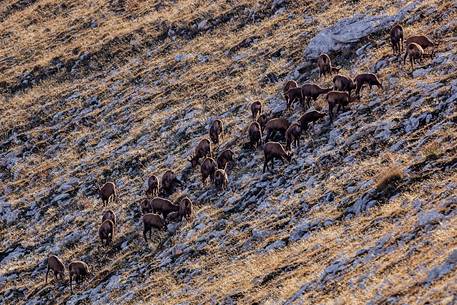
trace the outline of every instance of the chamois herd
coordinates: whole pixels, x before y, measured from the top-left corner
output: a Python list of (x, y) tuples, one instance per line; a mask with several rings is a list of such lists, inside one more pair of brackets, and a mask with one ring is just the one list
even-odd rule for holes
[[(252, 120), (247, 129), (248, 142), (244, 146), (256, 150), (261, 146), (264, 154), (263, 174), (268, 169), (273, 168), (275, 159), (290, 162), (292, 157), (292, 145), (299, 149), (301, 134), (308, 131), (309, 125), (324, 118), (326, 113), (315, 110), (308, 110), (313, 102), (323, 95), (328, 107), (329, 120), (331, 125), (338, 112), (352, 103), (359, 101), (362, 88), (367, 84), (371, 89), (374, 85), (382, 90), (383, 86), (376, 75), (371, 73), (363, 73), (358, 75), (353, 79), (347, 76), (338, 74), (341, 68), (333, 66), (330, 57), (326, 54), (322, 54), (317, 61), (320, 77), (336, 73), (332, 80), (333, 88), (324, 88), (315, 84), (306, 84), (299, 86), (296, 81), (290, 80), (285, 83), (283, 90), (286, 103), (286, 110), (289, 111), (295, 102), (299, 102), (305, 112), (297, 122), (291, 123), (285, 118), (273, 118), (263, 112), (262, 102), (253, 102), (250, 106)], [(153, 229), (165, 230), (168, 223), (182, 221), (183, 218), (190, 219), (192, 215), (192, 201), (187, 196), (180, 198), (174, 203), (161, 196), (168, 196), (175, 192), (176, 188), (184, 185), (172, 170), (168, 170), (163, 174), (160, 184), (157, 176), (153, 175), (148, 178), (145, 199), (140, 202), (143, 226), (143, 236), (146, 243), (151, 234)], [(188, 160), (192, 168), (200, 167), (202, 184), (206, 185), (208, 177), (218, 192), (226, 189), (228, 184), (227, 165), (234, 162), (234, 153), (229, 148), (223, 151), (214, 159), (211, 144), (219, 145), (224, 134), (223, 122), (218, 119), (213, 121), (209, 128), (209, 139), (205, 138), (199, 141), (192, 155)], [(406, 47), (403, 61), (404, 65), (408, 56), (412, 67), (425, 57), (424, 49), (432, 48), (432, 52), (427, 56), (432, 57), (434, 53), (434, 48), (437, 44), (424, 35), (418, 35), (406, 39), (405, 43)], [(110, 209), (103, 213), (98, 233), (102, 245), (110, 245), (114, 238), (115, 228), (117, 224), (115, 213)], [(78, 284), (87, 276), (92, 274), (87, 264), (81, 261), (72, 261), (68, 266), (71, 292), (73, 277)], [(394, 25), (390, 32), (390, 37), (393, 54), (398, 56), (403, 50), (403, 28), (399, 25)], [(108, 182), (97, 190), (104, 207), (117, 199), (116, 185), (112, 182)], [(46, 276), (47, 283), (49, 271), (53, 271), (56, 280), (64, 278), (65, 267), (61, 260), (55, 255), (49, 255), (47, 259), (48, 266)], [(285, 147), (279, 142), (272, 139), (285, 140)], [(354, 89), (356, 96), (351, 96)]]

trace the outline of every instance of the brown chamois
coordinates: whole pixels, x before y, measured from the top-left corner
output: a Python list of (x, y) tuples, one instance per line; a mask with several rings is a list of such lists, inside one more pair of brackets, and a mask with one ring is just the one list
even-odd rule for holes
[(65, 273), (65, 269), (64, 265), (60, 259), (57, 256), (53, 255), (49, 255), (47, 259), (47, 264), (48, 264), (45, 283), (47, 284), (49, 271), (52, 270), (56, 281), (59, 279), (62, 281), (64, 278)]
[(106, 220), (100, 225), (99, 230), (99, 236), (102, 244), (103, 246), (106, 242), (106, 245), (110, 245), (111, 244), (114, 237), (114, 223), (110, 220)]
[(264, 155), (265, 159), (264, 161), (263, 174), (268, 167), (269, 170), (268, 163), (269, 162), (271, 162), (272, 166), (272, 170), (274, 166), (274, 159), (280, 159), (284, 165), (284, 161), (286, 160), (290, 162), (292, 154), (293, 153), (287, 153), (284, 148), (280, 143), (276, 142), (269, 142), (264, 145)]
[(283, 139), (285, 137), (285, 133), (290, 124), (287, 119), (281, 118), (274, 118), (270, 120), (269, 120), (265, 126), (266, 135), (265, 142), (269, 142), (267, 141), (272, 137), (274, 133), (279, 132), (280, 132)]
[(392, 27), (392, 28), (390, 32), (390, 37), (392, 48), (393, 54), (401, 54), (402, 50), (403, 40), (404, 36), (403, 35), (403, 29), (401, 25), (397, 24)]
[(150, 205), (148, 200), (146, 199), (145, 199), (141, 201), (140, 204), (141, 211), (143, 215), (148, 213), (152, 213), (152, 207)]
[(210, 127), (209, 132), (210, 138), (213, 144), (219, 144), (219, 140), (223, 133), (223, 125), (221, 120), (219, 119), (217, 119), (213, 121)]
[(406, 59), (409, 55), (409, 59), (411, 64), (411, 68), (413, 71), (414, 67), (414, 63), (418, 63), (423, 60), (422, 59), (424, 54), (424, 50), (423, 49), (419, 44), (415, 43), (411, 43), (407, 45), (407, 46), (404, 58), (404, 64), (406, 63)]
[(117, 196), (115, 184), (112, 182), (107, 182), (100, 188), (99, 189), (99, 194), (103, 204), (105, 206), (111, 202), (109, 201), (115, 201)]
[(70, 263), (68, 267), (70, 280), (70, 285), (71, 291), (73, 294), (72, 284), (72, 280), (74, 276), (75, 278), (76, 283), (81, 283), (86, 276), (91, 275), (91, 273), (87, 264), (81, 261), (74, 261)]
[(333, 121), (333, 110), (336, 105), (338, 105), (337, 110), (337, 114), (342, 106), (343, 109), (351, 102), (354, 102), (358, 100), (354, 97), (354, 98), (350, 97), (348, 93), (344, 92), (336, 91), (332, 91), (327, 94), (326, 99), (328, 103), (329, 114), (331, 124)]
[[(302, 95), (304, 99), (307, 103), (307, 107), (310, 108), (310, 104), (311, 100), (316, 101), (319, 96), (319, 95), (328, 93), (333, 89), (331, 88), (323, 88), (317, 85), (313, 84), (304, 84), (301, 88)], [(304, 104), (301, 105), (304, 107)]]
[(162, 215), (164, 220), (165, 218), (166, 220), (167, 215), (172, 212), (179, 211), (179, 205), (177, 205), (173, 203), (169, 200), (164, 198), (158, 197), (156, 197), (151, 200), (148, 204), (153, 213), (163, 214)]
[(301, 105), (302, 103), (303, 105), (303, 97), (301, 89), (301, 87), (293, 87), (288, 90), (285, 96), (287, 108), (288, 111), (294, 102), (299, 101)]
[(426, 36), (424, 35), (415, 35), (417, 36), (412, 36), (406, 39), (405, 41), (405, 45), (407, 46), (411, 43), (415, 43), (421, 46), (424, 50), (430, 47), (432, 48), (431, 55), (429, 56), (433, 57), (435, 51), (435, 47), (439, 44), (433, 42), (433, 41)]
[(108, 210), (104, 212), (102, 218), (102, 223), (106, 220), (111, 220), (115, 226), (116, 224), (116, 217), (113, 211), (112, 210)]
[(225, 169), (217, 169), (214, 175), (214, 183), (217, 191), (224, 191), (227, 187), (228, 182), (228, 178)]
[(173, 193), (177, 185), (183, 186), (181, 185), (183, 185), (181, 181), (179, 180), (174, 172), (170, 170), (167, 170), (163, 175), (162, 177), (161, 184), (162, 193), (166, 194), (170, 194)]
[(343, 91), (348, 92), (349, 95), (351, 95), (351, 90), (356, 89), (356, 85), (352, 79), (346, 76), (342, 75), (336, 75), (333, 79), (333, 90), (336, 91)]
[(254, 101), (256, 102), (251, 103), (251, 107), (252, 119), (255, 121), (257, 117), (261, 112), (262, 110), (262, 106), (261, 102), (257, 101)]
[(289, 152), (291, 149), (291, 144), (293, 143), (296, 147), (298, 150), (299, 146), (299, 141), (301, 136), (302, 130), (299, 124), (295, 123), (292, 123), (286, 132), (286, 148)]
[(319, 77), (325, 76), (327, 74), (335, 73), (339, 73), (340, 69), (340, 68), (332, 66), (332, 64), (330, 58), (327, 54), (321, 54), (318, 59), (317, 64), (317, 65), (319, 69)]
[(296, 88), (298, 87), (298, 83), (294, 80), (288, 80), (285, 84), (283, 90), (284, 96), (287, 100), (287, 92), (292, 88)]
[(301, 116), (299, 120), (302, 131), (306, 131), (308, 129), (308, 125), (309, 123), (313, 123), (319, 120), (324, 117), (325, 117), (325, 113), (324, 112), (320, 112), (316, 110), (307, 111), (307, 112)]
[(159, 230), (164, 230), (166, 229), (166, 225), (165, 221), (159, 214), (149, 213), (144, 215), (143, 216), (143, 236), (145, 241), (147, 242), (147, 234), (149, 231), (149, 237), (151, 238), (153, 228), (157, 228)]
[(255, 122), (252, 122), (249, 127), (248, 131), (249, 139), (250, 142), (249, 143), (252, 147), (256, 148), (260, 145), (262, 144), (262, 130), (259, 123)]
[(359, 96), (362, 88), (365, 84), (368, 84), (370, 88), (371, 91), (372, 87), (372, 86), (376, 86), (381, 89), (383, 90), (383, 87), (381, 83), (375, 74), (371, 73), (364, 73), (357, 75), (354, 80), (356, 84), (356, 95)]
[(148, 188), (146, 191), (146, 195), (149, 195), (153, 197), (156, 196), (158, 196), (159, 190), (159, 180), (156, 175), (151, 175), (148, 179)]
[(191, 163), (192, 167), (196, 167), (198, 165), (200, 158), (203, 158), (207, 156), (211, 156), (211, 145), (210, 140), (209, 140), (205, 138), (201, 140), (195, 148), (193, 156), (188, 159)]
[(206, 157), (201, 166), (201, 170), (202, 180), (203, 185), (206, 185), (206, 180), (209, 176), (212, 183), (213, 180), (214, 182), (214, 174), (218, 167), (217, 163), (213, 158), (209, 157)]
[(178, 213), (179, 213), (181, 217), (186, 217), (184, 218), (189, 219), (192, 217), (193, 209), (193, 205), (191, 200), (186, 196), (180, 200), (179, 209)]
[(217, 160), (218, 168), (226, 168), (226, 165), (230, 162), (234, 162), (234, 158), (233, 160), (234, 155), (233, 151), (229, 149), (226, 149), (218, 156)]
[(269, 119), (267, 115), (267, 114), (264, 113), (258, 116), (260, 117), (257, 118), (257, 122), (259, 125), (261, 129), (261, 131), (262, 133), (265, 128), (265, 126)]

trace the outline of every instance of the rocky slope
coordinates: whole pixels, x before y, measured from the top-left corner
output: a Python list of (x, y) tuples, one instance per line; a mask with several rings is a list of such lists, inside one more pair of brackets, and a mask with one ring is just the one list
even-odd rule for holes
[[(69, 4), (53, 0), (22, 1), (6, 0), (0, 11), (0, 55), (1, 125), (0, 174), (2, 185), (0, 200), (0, 304), (248, 304), (455, 304), (457, 300), (457, 176), (456, 172), (457, 28), (457, 5), (452, 1), (396, 1), (386, 4), (367, 1), (338, 1), (330, 3), (278, 1), (133, 1), (73, 1)], [(330, 125), (328, 116), (313, 127), (288, 165), (276, 165), (273, 172), (262, 174), (263, 152), (243, 148), (250, 119), (249, 103), (258, 99), (267, 111), (294, 121), (303, 113), (300, 105), (286, 113), (281, 87), (286, 80), (311, 81), (330, 87), (331, 77), (318, 79), (314, 59), (323, 51), (328, 52), (347, 76), (369, 71), (377, 73), (386, 90), (363, 91), (361, 102), (353, 104)], [(143, 242), (139, 201), (144, 197), (145, 181), (150, 174), (161, 175), (168, 167), (176, 171), (186, 186), (170, 197), (174, 199), (187, 194), (195, 203), (194, 218), (155, 233), (153, 242)], [(227, 131), (217, 152), (229, 147), (236, 152), (237, 163), (229, 172), (229, 189), (222, 193), (201, 185), (199, 169), (192, 170), (187, 160), (198, 140), (206, 136), (211, 120), (222, 119)], [(391, 52), (387, 34), (394, 21), (403, 23), (406, 36), (423, 32), (439, 42), (435, 55), (412, 70)], [(95, 274), (70, 294), (67, 275), (65, 283), (44, 282), (47, 254), (59, 255), (66, 264), (77, 258), (88, 262)], [(103, 209), (96, 193), (96, 187), (112, 179), (120, 188), (120, 201), (111, 205), (119, 219), (113, 246), (100, 248), (97, 233)], [(322, 97), (312, 107), (327, 110)]]

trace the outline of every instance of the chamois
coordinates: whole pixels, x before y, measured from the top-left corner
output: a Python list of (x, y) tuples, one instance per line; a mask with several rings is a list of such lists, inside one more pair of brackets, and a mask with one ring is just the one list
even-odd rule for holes
[(390, 36), (392, 47), (393, 54), (401, 54), (402, 50), (403, 40), (403, 29), (401, 25), (397, 24), (392, 27), (392, 28), (390, 32)]
[(229, 149), (225, 149), (218, 157), (217, 160), (218, 168), (220, 169), (225, 168), (228, 163), (234, 161), (233, 157), (234, 155), (233, 151)]
[(256, 148), (260, 145), (262, 144), (262, 130), (259, 123), (255, 122), (252, 122), (249, 127), (248, 132), (250, 142), (249, 143), (252, 147)]
[(70, 285), (71, 291), (73, 294), (72, 284), (72, 280), (74, 275), (76, 283), (81, 283), (84, 278), (89, 275), (91, 275), (91, 273), (88, 266), (85, 262), (79, 261), (74, 261), (70, 263), (68, 267), (70, 280)]
[(262, 106), (261, 102), (257, 101), (254, 101), (256, 102), (251, 103), (251, 107), (252, 119), (255, 121), (257, 117), (261, 112), (262, 110)]
[(182, 186), (182, 182), (179, 180), (174, 172), (170, 170), (168, 170), (163, 174), (161, 182), (162, 192), (162, 193), (166, 194), (170, 194), (174, 192), (176, 186), (178, 185)]
[(301, 87), (293, 87), (288, 90), (285, 96), (286, 102), (287, 110), (289, 110), (291, 106), (294, 102), (298, 100), (301, 103), (299, 104), (303, 104), (303, 96), (302, 92)]
[(424, 51), (422, 47), (419, 44), (415, 43), (411, 43), (407, 46), (404, 58), (404, 64), (406, 63), (406, 59), (409, 55), (409, 59), (411, 64), (411, 69), (414, 69), (414, 63), (418, 63), (418, 62), (422, 61), (423, 55), (424, 55)]
[(415, 43), (421, 46), (424, 50), (430, 47), (432, 48), (432, 50), (430, 56), (433, 57), (435, 51), (435, 47), (439, 44), (435, 43), (426, 36), (424, 35), (415, 35), (417, 36), (412, 36), (406, 39), (405, 41), (405, 45), (407, 46), (411, 43)]
[(223, 131), (223, 125), (221, 120), (217, 119), (213, 121), (210, 127), (209, 132), (210, 138), (213, 144), (219, 144), (219, 140), (222, 135)]
[(311, 110), (302, 115), (299, 120), (301, 129), (304, 131), (305, 131), (308, 129), (308, 125), (309, 123), (313, 123), (324, 117), (325, 117), (325, 113), (317, 111), (318, 110)]
[(202, 182), (204, 186), (206, 184), (206, 180), (209, 176), (211, 181), (214, 181), (214, 174), (218, 167), (217, 163), (216, 162), (213, 158), (209, 157), (207, 157), (203, 162), (201, 166)]
[(159, 180), (155, 175), (151, 175), (148, 179), (148, 188), (146, 191), (146, 195), (150, 195), (153, 197), (158, 195), (159, 191)]
[(203, 158), (207, 156), (211, 156), (211, 144), (209, 140), (207, 139), (202, 139), (195, 148), (194, 155), (188, 159), (191, 163), (192, 167), (196, 167), (199, 162), (200, 158)]
[(173, 203), (169, 200), (164, 198), (158, 197), (154, 198), (148, 202), (149, 210), (152, 210), (153, 213), (157, 213), (162, 214), (164, 220), (165, 218), (166, 220), (167, 215), (172, 212), (179, 211), (179, 205), (177, 205)]
[(102, 223), (106, 220), (111, 220), (115, 226), (116, 224), (116, 217), (113, 211), (112, 210), (108, 210), (104, 212), (102, 218)]
[(165, 230), (166, 228), (166, 224), (164, 220), (160, 215), (152, 213), (148, 213), (148, 214), (143, 215), (143, 236), (145, 241), (147, 242), (147, 234), (149, 231), (149, 237), (151, 238), (153, 228), (156, 228), (160, 230)]
[[(319, 95), (327, 93), (333, 89), (331, 88), (323, 88), (317, 85), (313, 84), (303, 84), (301, 88), (302, 97), (305, 99), (308, 109), (310, 106), (310, 102), (311, 100), (316, 101), (319, 96)], [(304, 106), (304, 105), (305, 104), (301, 105)]]
[(265, 128), (265, 126), (269, 119), (268, 118), (267, 114), (264, 113), (260, 115), (259, 116), (257, 119), (257, 122), (259, 125), (261, 129), (261, 131), (262, 133)]
[(291, 146), (292, 142), (296, 147), (299, 148), (299, 141), (301, 136), (302, 130), (299, 124), (295, 123), (294, 123), (290, 125), (286, 132), (286, 148), (289, 152), (291, 150)]
[(114, 224), (110, 219), (103, 221), (99, 228), (99, 236), (103, 246), (106, 242), (106, 245), (112, 244), (111, 243), (114, 237)]
[(193, 207), (192, 201), (186, 196), (183, 198), (182, 198), (179, 204), (179, 209), (178, 213), (179, 213), (181, 217), (184, 217), (188, 219), (192, 217)]
[(375, 74), (369, 73), (363, 73), (358, 75), (357, 75), (354, 80), (356, 84), (356, 95), (360, 97), (360, 92), (362, 88), (365, 84), (368, 84), (371, 90), (373, 85), (377, 86), (378, 88), (383, 89), (383, 87), (381, 83)]
[(337, 73), (340, 71), (340, 68), (332, 66), (332, 64), (330, 58), (327, 54), (321, 54), (318, 59), (317, 64), (317, 65), (319, 69), (319, 77), (325, 76), (326, 74), (330, 74), (334, 72)]
[(100, 188), (99, 189), (99, 194), (102, 200), (103, 205), (106, 206), (106, 204), (109, 204), (111, 200), (114, 201), (116, 200), (116, 196), (117, 196), (116, 192), (116, 188), (114, 183), (112, 182), (107, 182)]
[(218, 191), (222, 191), (226, 189), (227, 188), (228, 180), (228, 178), (225, 169), (217, 169), (214, 175), (214, 182), (215, 186)]
[(336, 91), (344, 91), (348, 92), (349, 95), (351, 95), (351, 90), (356, 89), (356, 85), (352, 79), (346, 76), (342, 75), (336, 75), (333, 79), (333, 90)]
[(269, 142), (264, 145), (264, 157), (265, 157), (263, 169), (263, 173), (265, 173), (265, 171), (268, 167), (268, 162), (271, 162), (272, 166), (272, 170), (274, 166), (274, 159), (280, 159), (283, 164), (285, 160), (286, 160), (290, 162), (292, 154), (293, 153), (287, 153), (284, 149), (284, 148), (280, 143), (276, 142)]
[(60, 259), (57, 256), (53, 255), (49, 255), (47, 259), (47, 263), (48, 265), (46, 275), (45, 283), (47, 284), (49, 271), (52, 270), (56, 281), (59, 279), (62, 280), (64, 279), (65, 269), (64, 265)]
[(288, 80), (285, 84), (283, 90), (284, 96), (287, 100), (287, 92), (292, 88), (297, 88), (298, 86), (297, 82), (293, 80)]
[(270, 120), (269, 120), (265, 126), (266, 135), (265, 142), (269, 142), (268, 141), (273, 134), (279, 131), (284, 139), (285, 133), (290, 124), (287, 120), (288, 119), (280, 118), (274, 118)]
[(327, 94), (326, 99), (328, 103), (329, 114), (331, 124), (333, 121), (333, 108), (337, 105), (338, 105), (337, 110), (337, 114), (342, 106), (343, 110), (350, 102), (358, 101), (357, 100), (356, 98), (351, 98), (348, 93), (344, 92), (334, 91), (332, 91)]

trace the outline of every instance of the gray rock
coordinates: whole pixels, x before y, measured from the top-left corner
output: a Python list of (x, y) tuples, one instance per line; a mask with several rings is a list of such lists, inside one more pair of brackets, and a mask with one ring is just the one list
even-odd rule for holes
[(266, 250), (267, 252), (275, 250), (280, 249), (286, 246), (286, 243), (282, 240), (278, 240), (269, 245), (265, 248), (265, 252)]
[(420, 226), (424, 226), (428, 224), (433, 224), (438, 222), (443, 219), (444, 215), (435, 210), (430, 210), (432, 211), (428, 211), (420, 213), (418, 219), (418, 225)]

